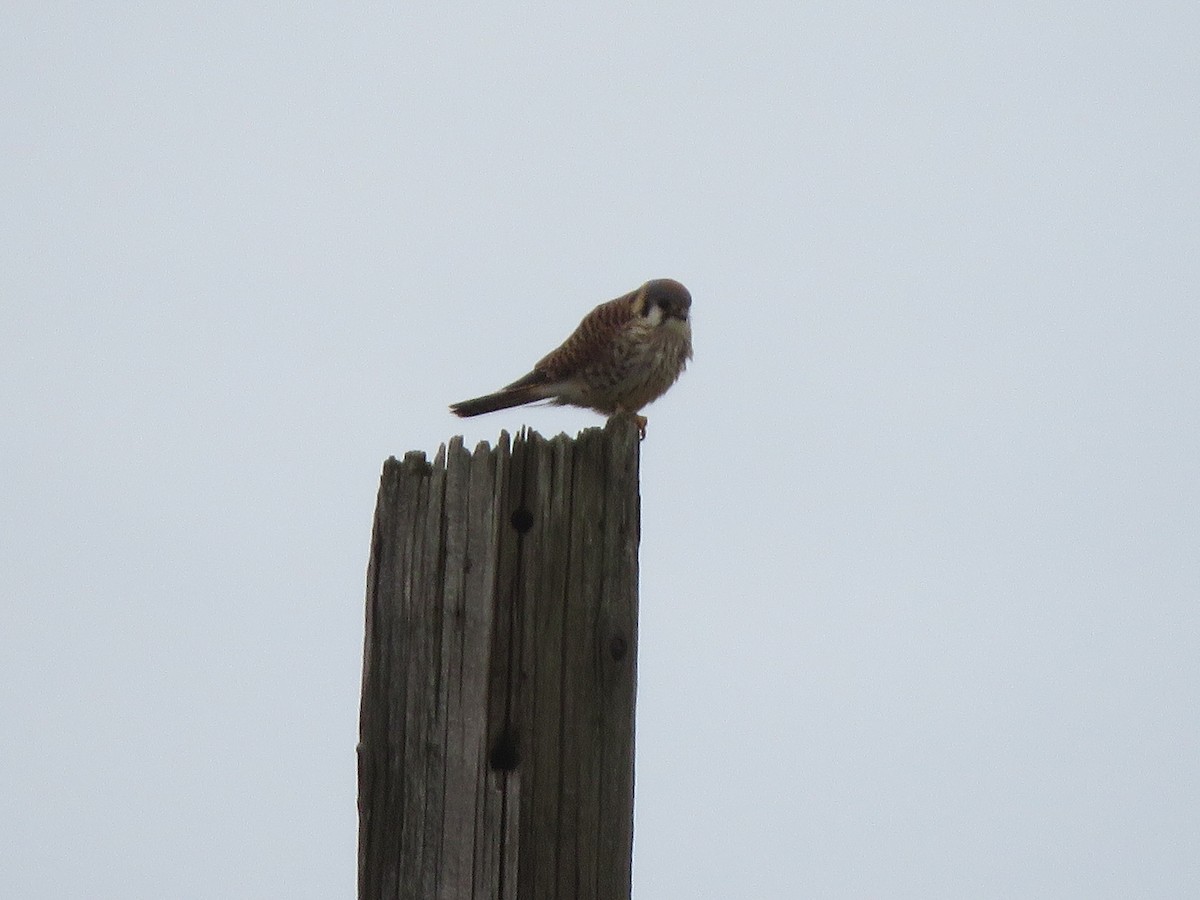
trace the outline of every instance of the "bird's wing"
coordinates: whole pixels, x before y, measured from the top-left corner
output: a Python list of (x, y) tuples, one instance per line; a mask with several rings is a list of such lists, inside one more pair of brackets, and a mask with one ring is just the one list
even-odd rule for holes
[(585, 316), (573, 333), (557, 348), (538, 362), (531, 373), (518, 381), (512, 387), (535, 383), (552, 383), (565, 380), (581, 370), (601, 361), (610, 353), (614, 341), (622, 330), (634, 317), (636, 290), (598, 306)]

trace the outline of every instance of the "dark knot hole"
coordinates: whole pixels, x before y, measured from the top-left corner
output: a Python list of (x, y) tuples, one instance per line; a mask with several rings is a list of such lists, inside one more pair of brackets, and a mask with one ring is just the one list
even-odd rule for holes
[(532, 528), (534, 521), (533, 514), (527, 509), (522, 507), (515, 510), (512, 514), (510, 520), (513, 528), (520, 534), (525, 534)]
[(511, 771), (517, 768), (519, 761), (519, 752), (515, 737), (511, 732), (505, 731), (496, 740), (489, 755), (489, 764), (493, 770), (502, 771)]

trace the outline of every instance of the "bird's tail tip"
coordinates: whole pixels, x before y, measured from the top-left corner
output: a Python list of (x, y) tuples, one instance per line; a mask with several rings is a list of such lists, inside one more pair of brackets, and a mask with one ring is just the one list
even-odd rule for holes
[(482, 407), (481, 402), (484, 398), (476, 398), (476, 399), (457, 402), (449, 405), (449, 411), (458, 417), (465, 418), (482, 414), (491, 410)]
[(466, 418), (525, 404), (539, 400), (544, 398), (540, 394), (528, 388), (513, 390), (507, 390), (451, 404), (448, 409), (455, 415), (462, 418)]

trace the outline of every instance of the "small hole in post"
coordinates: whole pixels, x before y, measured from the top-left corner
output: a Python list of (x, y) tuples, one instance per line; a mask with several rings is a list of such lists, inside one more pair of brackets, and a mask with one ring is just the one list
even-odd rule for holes
[(613, 660), (618, 661), (624, 658), (628, 650), (628, 645), (626, 640), (623, 635), (617, 634), (612, 637), (610, 641), (610, 653)]
[(493, 770), (502, 771), (513, 771), (519, 763), (519, 752), (514, 738), (511, 733), (505, 732), (497, 739), (489, 755), (489, 764)]
[(528, 509), (521, 507), (516, 510), (512, 513), (511, 520), (512, 527), (520, 534), (525, 534), (532, 528), (534, 521), (533, 515)]

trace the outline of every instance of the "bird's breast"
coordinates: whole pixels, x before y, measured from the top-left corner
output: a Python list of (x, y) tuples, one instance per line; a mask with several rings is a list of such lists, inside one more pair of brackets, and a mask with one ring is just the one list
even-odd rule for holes
[(578, 385), (583, 395), (577, 402), (609, 414), (618, 411), (635, 412), (662, 395), (679, 377), (692, 355), (690, 329), (686, 322), (673, 319), (651, 327), (630, 329), (613, 343), (611, 355), (589, 368)]

